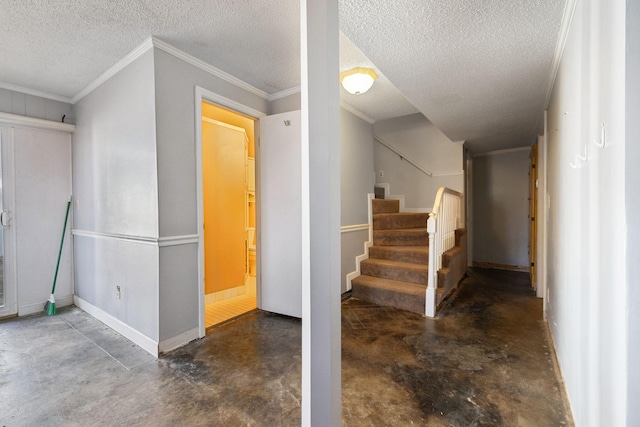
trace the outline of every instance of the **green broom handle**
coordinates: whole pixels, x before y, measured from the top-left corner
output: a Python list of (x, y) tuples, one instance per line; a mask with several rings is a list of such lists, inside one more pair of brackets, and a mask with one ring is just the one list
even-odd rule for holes
[(71, 202), (71, 197), (67, 204), (64, 224), (62, 234), (60, 246), (58, 255), (56, 268), (53, 282), (51, 294), (54, 294), (56, 284), (59, 267), (63, 246), (66, 230), (67, 223)]

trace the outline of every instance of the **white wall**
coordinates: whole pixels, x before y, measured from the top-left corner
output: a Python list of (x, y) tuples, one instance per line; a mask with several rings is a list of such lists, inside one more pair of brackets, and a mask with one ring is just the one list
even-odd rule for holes
[[(633, 262), (625, 251), (627, 227), (626, 202), (635, 200), (633, 214), (638, 215), (637, 196), (628, 200), (625, 195), (625, 185), (633, 186), (633, 192), (637, 195), (637, 183), (625, 182), (625, 68), (625, 1), (605, 2), (596, 0), (578, 1), (548, 109), (548, 190), (549, 194), (547, 279), (548, 293), (546, 313), (576, 424), (582, 426), (625, 425), (626, 404), (636, 400), (638, 396), (626, 396), (626, 380), (627, 288), (632, 282), (627, 282), (627, 263)], [(600, 123), (606, 123), (607, 148), (597, 148), (593, 141), (600, 141)], [(585, 146), (588, 151), (588, 161), (576, 161), (576, 155), (584, 155)], [(637, 114), (630, 119), (637, 123)], [(629, 247), (638, 247), (636, 241)]]
[[(640, 181), (640, 144), (630, 143), (625, 146), (625, 195), (627, 230), (627, 272), (626, 276), (628, 293), (627, 311), (628, 315), (627, 324), (628, 354), (627, 363), (628, 371), (627, 376), (628, 380), (627, 397), (628, 401), (640, 395), (640, 347), (640, 291), (640, 287), (630, 285), (638, 282), (640, 275), (640, 211), (640, 193), (637, 188)], [(626, 102), (626, 141), (640, 141), (640, 80), (640, 14), (640, 2), (627, 2), (626, 19), (627, 32), (626, 39), (626, 88), (625, 92)], [(635, 404), (627, 404), (627, 426), (640, 426), (640, 406)]]
[(71, 104), (14, 91), (2, 88), (0, 88), (0, 112), (2, 112), (57, 122), (61, 122), (63, 115), (65, 116), (64, 123), (74, 123), (73, 108)]
[[(157, 175), (153, 52), (149, 50), (75, 104), (77, 123), (73, 141), (74, 247), (76, 277), (75, 295), (156, 342), (159, 338), (158, 331), (158, 196)], [(117, 299), (116, 286), (121, 287), (121, 299)]]
[[(342, 228), (341, 239), (341, 292), (347, 292), (346, 275), (356, 270), (355, 258), (364, 252), (364, 243), (368, 238), (368, 230), (353, 230), (348, 227), (368, 223), (368, 217), (367, 194), (374, 192), (375, 178), (373, 130), (372, 124), (341, 108), (340, 113), (341, 177), (341, 224)], [(271, 102), (270, 115), (300, 109), (300, 94), (297, 93)]]
[(170, 262), (171, 268), (163, 267), (160, 272), (159, 306), (160, 310), (160, 341), (166, 340), (198, 327), (198, 303), (197, 242), (181, 244), (179, 248), (167, 243), (173, 238), (193, 238), (197, 233), (196, 158), (195, 147), (195, 87), (198, 86), (262, 112), (268, 111), (269, 105), (267, 101), (216, 77), (162, 50), (155, 48), (155, 98), (158, 178), (159, 233), (160, 239), (165, 241), (160, 248), (160, 257), (163, 263)]
[(528, 174), (530, 161), (528, 149), (509, 152), (499, 152), (473, 157), (473, 222), (474, 226), (473, 237), (473, 261), (523, 267), (529, 264), (528, 254), (529, 226), (528, 222), (529, 198), (529, 179)]
[[(396, 195), (404, 194), (406, 208), (432, 208), (438, 188), (446, 186), (460, 192), (464, 190), (463, 165), (463, 146), (452, 142), (444, 134), (421, 114), (414, 114), (402, 117), (379, 121), (374, 124), (373, 133), (434, 175), (429, 177), (378, 142), (374, 142), (374, 165), (377, 183), (389, 183), (391, 192)], [(383, 178), (378, 175), (378, 171), (383, 171)]]
[(341, 108), (340, 114), (341, 202), (341, 225), (343, 229), (341, 235), (341, 274), (342, 292), (347, 292), (346, 275), (356, 270), (355, 257), (364, 253), (364, 243), (368, 238), (368, 229), (352, 231), (345, 227), (368, 223), (368, 193), (373, 193), (375, 179), (374, 174), (373, 125)]

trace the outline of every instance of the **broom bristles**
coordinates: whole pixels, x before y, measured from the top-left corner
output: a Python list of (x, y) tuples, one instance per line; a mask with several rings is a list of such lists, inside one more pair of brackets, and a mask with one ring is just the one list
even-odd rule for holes
[(55, 315), (56, 313), (56, 308), (54, 296), (55, 295), (51, 294), (49, 299), (46, 303), (44, 309), (46, 315)]

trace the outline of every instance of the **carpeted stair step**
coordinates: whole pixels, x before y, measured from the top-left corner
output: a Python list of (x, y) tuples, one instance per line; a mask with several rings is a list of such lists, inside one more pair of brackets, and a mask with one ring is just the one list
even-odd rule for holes
[(358, 299), (380, 305), (392, 307), (421, 314), (425, 314), (425, 302), (426, 286), (364, 275), (362, 275), (352, 280), (352, 296)]
[(412, 283), (428, 285), (428, 267), (425, 265), (388, 260), (369, 258), (361, 262), (361, 274), (376, 277)]
[(428, 213), (419, 213), (404, 212), (400, 213), (382, 213), (373, 215), (373, 230), (392, 229), (424, 228), (427, 225)]
[(371, 246), (369, 249), (369, 258), (393, 260), (398, 261), (427, 265), (429, 260), (428, 257), (429, 252), (427, 246)]
[(389, 199), (372, 199), (372, 214), (389, 213), (395, 213), (399, 212), (399, 200)]
[(422, 228), (399, 229), (383, 230), (373, 230), (373, 242), (375, 246), (428, 246), (428, 238), (427, 227)]

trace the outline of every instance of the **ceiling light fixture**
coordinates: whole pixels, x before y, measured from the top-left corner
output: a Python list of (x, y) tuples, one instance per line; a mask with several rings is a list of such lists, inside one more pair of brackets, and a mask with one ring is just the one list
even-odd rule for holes
[(340, 73), (340, 79), (341, 83), (345, 90), (352, 94), (357, 95), (367, 92), (372, 86), (378, 76), (373, 69), (359, 67)]

